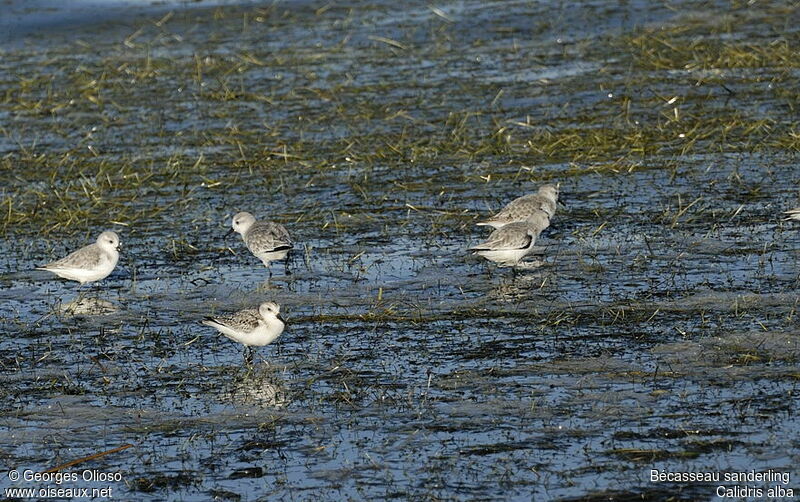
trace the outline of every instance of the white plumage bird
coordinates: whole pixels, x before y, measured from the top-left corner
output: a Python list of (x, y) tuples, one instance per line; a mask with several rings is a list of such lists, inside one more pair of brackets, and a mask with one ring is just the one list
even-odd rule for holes
[(487, 220), (476, 223), (480, 226), (490, 226), (494, 228), (500, 228), (511, 223), (522, 222), (533, 216), (536, 211), (544, 211), (547, 215), (548, 219), (552, 219), (556, 211), (559, 193), (559, 185), (548, 184), (540, 187), (536, 194), (529, 194), (515, 199), (508, 204), (499, 212)]
[(120, 242), (119, 236), (114, 231), (105, 231), (100, 234), (95, 242), (76, 251), (61, 259), (36, 268), (39, 270), (44, 270), (66, 279), (77, 281), (82, 285), (86, 283), (101, 280), (111, 274), (118, 263)]
[(232, 218), (232, 232), (240, 233), (244, 242), (253, 255), (260, 259), (269, 270), (270, 262), (287, 259), (288, 253), (293, 249), (293, 242), (288, 232), (284, 226), (278, 223), (266, 221), (257, 221), (253, 215), (247, 212), (239, 212)]
[(206, 317), (201, 323), (214, 328), (228, 338), (246, 346), (245, 360), (250, 362), (252, 358), (251, 347), (268, 345), (278, 338), (283, 331), (286, 324), (280, 313), (280, 306), (274, 302), (264, 302), (256, 309), (245, 309), (226, 316)]
[(549, 226), (549, 217), (547, 213), (541, 210), (535, 210), (525, 221), (509, 223), (493, 231), (486, 241), (469, 248), (477, 254), (501, 266), (517, 266), (525, 256), (531, 252), (540, 233)]

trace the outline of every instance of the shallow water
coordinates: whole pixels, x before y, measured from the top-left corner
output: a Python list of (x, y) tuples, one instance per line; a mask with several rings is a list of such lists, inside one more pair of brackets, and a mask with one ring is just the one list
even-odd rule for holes
[[(64, 483), (61, 487), (112, 487), (115, 498), (138, 500), (365, 499), (525, 500), (712, 499), (719, 483), (651, 483), (650, 469), (677, 472), (779, 471), (792, 475), (786, 488), (797, 486), (798, 296), (800, 228), (779, 213), (798, 204), (794, 110), (797, 63), (774, 43), (797, 35), (791, 5), (669, 4), (601, 1), (584, 4), (462, 1), (438, 4), (410, 2), (403, 11), (382, 3), (347, 6), (298, 3), (182, 7), (166, 18), (163, 4), (140, 9), (137, 16), (95, 19), (9, 41), (0, 60), (0, 228), (4, 235), (0, 257), (0, 362), (4, 378), (0, 456), (7, 468), (41, 470), (128, 443), (134, 447), (71, 467), (122, 473), (124, 481)], [(564, 205), (540, 241), (542, 267), (518, 272), (494, 268), (464, 251), (487, 233), (473, 223), (543, 182), (560, 182)], [(280, 302), (290, 325), (253, 368), (243, 367), (241, 349), (198, 323), (205, 315), (253, 306), (266, 298)], [(126, 250), (114, 274), (97, 285), (82, 288), (31, 269), (90, 241), (103, 228), (119, 232)], [(232, 215), (242, 209), (286, 224), (297, 244), (291, 276), (275, 263), (272, 278), (236, 237), (224, 238)], [(43, 487), (0, 476), (0, 486)], [(733, 58), (742, 46), (762, 59)]]

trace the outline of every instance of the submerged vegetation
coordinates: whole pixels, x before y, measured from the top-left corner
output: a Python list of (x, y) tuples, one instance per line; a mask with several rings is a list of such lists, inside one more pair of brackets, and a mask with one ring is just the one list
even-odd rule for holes
[[(108, 29), (103, 52), (94, 52), (98, 40), (6, 51), (0, 100), (7, 115), (1, 172), (4, 183), (2, 233), (36, 226), (40, 216), (51, 222), (43, 231), (64, 233), (97, 225), (89, 213), (105, 212), (126, 225), (157, 217), (165, 208), (142, 199), (143, 193), (159, 193), (166, 187), (184, 186), (178, 198), (186, 205), (202, 186), (222, 189), (240, 182), (243, 171), (302, 178), (325, 172), (423, 163), (430, 169), (443, 164), (500, 160), (526, 166), (557, 163), (571, 166), (564, 175), (606, 169), (623, 172), (654, 162), (669, 166), (673, 157), (719, 152), (796, 152), (800, 137), (791, 113), (800, 97), (792, 69), (798, 67), (797, 48), (777, 22), (789, 6), (740, 7), (723, 16), (679, 12), (669, 23), (636, 29), (634, 34), (601, 34), (549, 47), (517, 28), (511, 14), (500, 15), (488, 40), (478, 40), (466, 25), (430, 12), (422, 26), (400, 19), (391, 37), (373, 35), (361, 12), (337, 6), (318, 14), (276, 4), (268, 8), (218, 8), (176, 12), (134, 28), (130, 34)], [(311, 37), (281, 44), (280, 34), (307, 30)], [(756, 21), (776, 32), (768, 36), (751, 25)], [(466, 42), (467, 53), (452, 49)]]
[[(701, 484), (650, 484), (648, 469), (724, 471), (743, 465), (796, 473), (796, 454), (788, 440), (797, 430), (798, 345), (796, 328), (799, 228), (780, 221), (780, 212), (798, 204), (796, 152), (800, 147), (797, 12), (793, 3), (723, 2), (595, 2), (590, 4), (466, 2), (314, 6), (299, 3), (164, 9), (121, 22), (80, 26), (2, 48), (0, 67), (0, 232), (2, 243), (0, 367), (6, 375), (0, 455), (10, 464), (43, 469), (129, 443), (135, 447), (104, 457), (102, 467), (126, 473), (114, 495), (152, 500), (268, 497), (462, 499), (708, 498), (714, 489)], [(544, 182), (560, 182), (565, 202), (543, 237), (545, 266), (512, 276), (470, 258), (465, 249), (483, 236), (472, 224), (511, 199)], [(255, 368), (241, 368), (239, 350), (196, 324), (207, 313), (255, 305), (272, 298), (288, 311), (288, 328)], [(115, 274), (74, 302), (74, 287), (26, 272), (102, 229), (117, 229), (127, 250)], [(296, 240), (294, 274), (268, 281), (263, 267), (235, 240), (223, 240), (231, 215), (242, 209), (286, 225)]]

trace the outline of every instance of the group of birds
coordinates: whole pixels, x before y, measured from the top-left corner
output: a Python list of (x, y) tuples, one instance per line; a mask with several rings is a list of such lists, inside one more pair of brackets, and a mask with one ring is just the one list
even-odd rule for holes
[[(252, 361), (252, 347), (269, 345), (284, 331), (286, 323), (280, 314), (280, 307), (276, 302), (269, 301), (260, 304), (257, 309), (245, 309), (229, 315), (204, 318), (202, 324), (212, 327), (230, 339), (246, 346), (245, 359), (248, 363)], [(61, 259), (37, 268), (83, 284), (100, 280), (108, 276), (115, 268), (119, 259), (120, 241), (119, 235), (112, 231), (105, 231), (100, 234), (94, 243), (84, 247)], [(287, 230), (281, 224), (267, 221), (258, 221), (251, 213), (241, 212), (233, 216), (231, 229), (226, 236), (233, 232), (240, 233), (247, 248), (269, 268), (270, 262), (285, 259), (288, 267), (288, 255), (294, 245)]]
[[(469, 249), (501, 266), (515, 266), (531, 251), (539, 234), (548, 227), (555, 212), (558, 199), (558, 185), (544, 185), (535, 193), (515, 199), (496, 215), (478, 225), (492, 226), (494, 230), (486, 241)], [(245, 309), (229, 315), (205, 318), (201, 323), (217, 330), (230, 339), (246, 346), (245, 359), (249, 363), (252, 359), (252, 347), (270, 345), (283, 331), (287, 324), (280, 314), (280, 307), (276, 302), (263, 302), (257, 309)], [(99, 235), (95, 242), (76, 251), (61, 259), (37, 268), (56, 274), (60, 277), (84, 284), (104, 279), (114, 270), (119, 259), (120, 241), (119, 235), (112, 231), (105, 231)], [(285, 260), (288, 274), (288, 254), (294, 247), (291, 237), (283, 224), (267, 221), (259, 221), (249, 212), (240, 212), (233, 217), (230, 230), (226, 236), (233, 232), (239, 233), (250, 252), (262, 261), (269, 271), (270, 262)]]
[[(523, 258), (532, 252), (537, 239), (543, 230), (548, 228), (557, 208), (559, 193), (559, 185), (547, 184), (540, 187), (537, 192), (514, 199), (495, 215), (476, 224), (494, 228), (486, 241), (468, 248), (475, 253), (501, 266), (518, 266)], [(287, 324), (280, 314), (280, 307), (276, 302), (263, 302), (257, 309), (245, 309), (226, 316), (207, 317), (201, 323), (214, 328), (227, 337), (246, 346), (245, 358), (248, 362), (252, 360), (252, 347), (271, 344), (283, 331)], [(95, 243), (84, 247), (59, 260), (37, 268), (83, 284), (103, 279), (113, 271), (119, 259), (120, 238), (113, 230), (100, 233)], [(291, 237), (282, 224), (266, 221), (259, 221), (250, 213), (240, 212), (233, 217), (229, 234), (233, 232), (240, 234), (247, 248), (269, 268), (271, 261), (285, 260), (288, 274), (288, 254), (294, 247)], [(800, 207), (785, 212), (787, 219), (800, 221)]]
[[(486, 241), (469, 249), (501, 266), (515, 266), (532, 250), (538, 236), (550, 224), (550, 220), (555, 213), (558, 199), (558, 185), (544, 185), (535, 193), (515, 199), (497, 214), (477, 225), (492, 226), (494, 230)], [(245, 345), (245, 361), (252, 361), (252, 347), (271, 344), (283, 331), (287, 324), (280, 314), (280, 307), (276, 302), (263, 302), (257, 309), (246, 309), (227, 315), (205, 318), (201, 324), (212, 327), (230, 339)], [(103, 279), (113, 271), (119, 259), (120, 239), (115, 232), (107, 231), (100, 234), (95, 242), (76, 251), (61, 259), (37, 268), (53, 273), (62, 278), (78, 281), (81, 285)], [(231, 229), (226, 236), (234, 232), (239, 233), (250, 252), (262, 261), (269, 271), (270, 262), (285, 260), (287, 275), (289, 255), (294, 246), (291, 237), (283, 224), (267, 221), (259, 221), (249, 212), (239, 212), (232, 218)]]
[(540, 187), (536, 193), (523, 196), (515, 199), (508, 204), (499, 212), (487, 220), (477, 223), (480, 226), (490, 226), (494, 228), (487, 240), (470, 248), (476, 254), (496, 263), (500, 266), (517, 266), (525, 256), (531, 253), (537, 239), (543, 230), (549, 227), (550, 221), (555, 214), (557, 206), (559, 193), (559, 185), (547, 184)]

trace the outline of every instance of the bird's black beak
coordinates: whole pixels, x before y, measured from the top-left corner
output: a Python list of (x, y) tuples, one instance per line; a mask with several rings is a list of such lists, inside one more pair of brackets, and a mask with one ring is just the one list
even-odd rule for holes
[(228, 232), (225, 234), (224, 238), (226, 238), (227, 239), (234, 231), (233, 227), (232, 229), (231, 227)]

